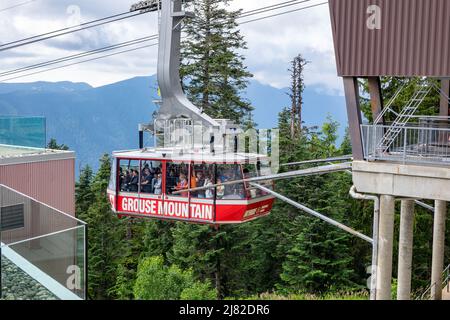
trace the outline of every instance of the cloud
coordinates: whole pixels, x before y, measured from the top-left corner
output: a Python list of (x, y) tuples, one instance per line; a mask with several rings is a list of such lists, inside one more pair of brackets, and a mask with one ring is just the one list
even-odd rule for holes
[[(289, 86), (289, 63), (293, 57), (300, 53), (310, 62), (305, 71), (305, 83), (323, 92), (333, 94), (342, 94), (342, 81), (337, 77), (328, 8), (326, 5), (243, 25), (241, 30), (248, 44), (248, 50), (243, 51), (248, 67), (258, 81), (280, 88)], [(0, 13), (0, 37), (3, 43), (66, 27), (78, 20), (83, 22), (128, 11), (130, 7), (137, 0), (98, 0), (94, 1), (82, 0), (37, 0), (27, 5), (22, 6)], [(0, 71), (4, 71), (118, 43), (150, 35), (157, 34), (157, 17), (155, 13), (145, 15), (113, 23), (5, 52), (0, 52), (2, 63)], [(95, 86), (103, 85), (135, 76), (154, 74), (156, 70), (157, 48), (153, 47), (70, 67), (16, 80), (18, 81), (58, 81), (67, 80), (79, 82), (87, 82)], [(274, 4), (274, 0), (233, 0), (229, 8), (247, 11)], [(243, 21), (322, 2), (321, 0), (312, 0), (306, 4), (301, 4), (257, 16), (241, 19)], [(14, 6), (14, 0), (2, 1), (2, 7)]]

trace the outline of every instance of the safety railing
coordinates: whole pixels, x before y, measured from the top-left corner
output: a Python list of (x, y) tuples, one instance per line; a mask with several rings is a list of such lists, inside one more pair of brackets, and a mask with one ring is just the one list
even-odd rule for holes
[[(438, 290), (446, 290), (447, 294), (448, 293), (450, 292), (450, 265), (448, 265), (444, 270), (442, 276), (443, 282), (442, 280), (441, 288), (438, 288)], [(431, 293), (434, 289), (435, 288), (437, 283), (435, 282), (427, 287), (422, 293), (418, 294), (416, 300), (429, 300), (431, 297)]]
[(86, 250), (87, 227), (84, 222), (5, 186), (0, 185), (0, 272), (1, 276), (0, 293), (0, 300), (81, 300), (86, 299), (87, 269)]
[(392, 126), (388, 125), (361, 125), (364, 154), (365, 159), (369, 161), (379, 160), (386, 161), (392, 161), (405, 163), (432, 164), (439, 164), (450, 165), (450, 128), (448, 124), (439, 123), (432, 126), (426, 126), (410, 124), (406, 126), (398, 128), (399, 132), (393, 139), (388, 149), (384, 147), (383, 139)]

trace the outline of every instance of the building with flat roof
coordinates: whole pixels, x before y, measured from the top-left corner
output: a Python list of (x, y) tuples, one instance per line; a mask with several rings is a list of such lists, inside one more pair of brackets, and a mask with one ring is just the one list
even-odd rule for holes
[(36, 199), (59, 210), (75, 216), (75, 153), (71, 151), (63, 151), (40, 148), (0, 145), (0, 183)]
[(0, 299), (40, 300), (49, 299), (84, 299), (86, 295), (85, 285), (86, 281), (86, 224), (75, 217), (75, 153), (71, 151), (50, 150), (46, 148), (45, 119), (39, 118), (9, 117), (0, 117), (0, 246), (1, 274)]

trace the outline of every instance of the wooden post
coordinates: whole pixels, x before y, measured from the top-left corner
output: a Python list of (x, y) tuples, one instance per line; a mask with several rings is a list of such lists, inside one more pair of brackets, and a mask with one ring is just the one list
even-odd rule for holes
[(358, 82), (356, 77), (344, 77), (343, 79), (346, 98), (347, 111), (349, 123), (349, 131), (352, 145), (353, 153), (354, 160), (364, 160), (363, 148), (362, 141), (361, 129), (360, 127), (362, 123), (361, 111), (360, 107)]

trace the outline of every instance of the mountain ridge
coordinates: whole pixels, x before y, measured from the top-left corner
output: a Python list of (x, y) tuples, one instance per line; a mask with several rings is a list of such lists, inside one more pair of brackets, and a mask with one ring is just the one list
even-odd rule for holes
[[(158, 98), (156, 76), (136, 77), (99, 87), (93, 87), (86, 83), (58, 82), (12, 83), (4, 84), (0, 82), (0, 116), (43, 116), (47, 118), (47, 140), (54, 138), (60, 143), (66, 144), (77, 153), (77, 164), (78, 168), (88, 164), (96, 170), (98, 166), (98, 160), (104, 152), (109, 154), (115, 150), (134, 149), (138, 147), (138, 123), (149, 123), (156, 107), (152, 101)], [(278, 114), (284, 107), (289, 107), (289, 99), (286, 89), (278, 89), (252, 80), (244, 95), (255, 107), (254, 120), (260, 128), (273, 128), (277, 126)], [(328, 96), (319, 94), (313, 86), (305, 91), (303, 117), (307, 126), (321, 126), (329, 114), (341, 124), (340, 135), (342, 136), (347, 124), (345, 109), (344, 98), (339, 96)]]

